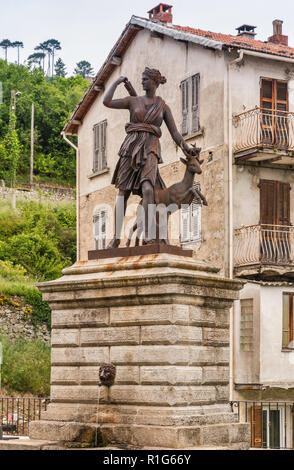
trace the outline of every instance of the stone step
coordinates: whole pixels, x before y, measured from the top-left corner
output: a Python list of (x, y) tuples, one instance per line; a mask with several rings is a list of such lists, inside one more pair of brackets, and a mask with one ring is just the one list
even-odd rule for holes
[[(149, 450), (174, 450), (168, 447), (139, 447), (141, 448), (131, 446), (117, 447), (118, 446), (96, 447), (92, 447), (86, 448), (81, 445), (80, 448), (77, 443), (69, 443), (68, 442), (66, 446), (59, 442), (41, 440), (27, 439), (19, 439), (4, 441), (0, 441), (0, 451), (5, 450), (90, 450), (99, 451), (99, 450), (108, 452), (114, 450)], [(192, 447), (183, 447), (182, 450), (232, 450), (232, 447), (218, 446), (196, 446)]]

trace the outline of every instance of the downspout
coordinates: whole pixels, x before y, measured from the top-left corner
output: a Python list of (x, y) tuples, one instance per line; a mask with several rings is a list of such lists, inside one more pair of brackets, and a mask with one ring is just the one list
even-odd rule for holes
[[(231, 75), (230, 77), (231, 66), (242, 61), (243, 59), (244, 52), (242, 49), (239, 53), (239, 57), (227, 64), (228, 108), (228, 144), (229, 150), (228, 167), (228, 191), (229, 231), (229, 242), (228, 240), (229, 248), (228, 252), (229, 254), (229, 275), (230, 279), (233, 279), (233, 176), (232, 178), (233, 170), (233, 152), (232, 129), (232, 105), (231, 82)], [(234, 301), (233, 306), (230, 310), (230, 366), (229, 389), (230, 401), (234, 400), (233, 399), (234, 365), (234, 327), (235, 307), (235, 303)]]
[(80, 257), (80, 241), (79, 234), (80, 236), (79, 221), (79, 205), (80, 183), (80, 173), (79, 169), (80, 165), (79, 151), (78, 147), (71, 142), (67, 137), (65, 132), (63, 131), (62, 130), (61, 134), (63, 138), (76, 152), (76, 215), (77, 221), (76, 219), (77, 240), (77, 262), (79, 261)]

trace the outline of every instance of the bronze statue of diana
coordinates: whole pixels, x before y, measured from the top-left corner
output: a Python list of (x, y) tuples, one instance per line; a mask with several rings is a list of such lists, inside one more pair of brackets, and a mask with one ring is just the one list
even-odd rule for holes
[[(177, 128), (170, 109), (163, 99), (155, 94), (159, 84), (163, 84), (167, 81), (158, 70), (146, 67), (142, 75), (142, 85), (145, 95), (137, 96), (126, 76), (122, 76), (115, 81), (106, 93), (103, 102), (106, 107), (118, 109), (130, 109), (130, 121), (126, 126), (126, 136), (119, 150), (119, 159), (113, 175), (112, 182), (119, 190), (116, 206), (116, 218), (115, 235), (107, 248), (117, 248), (120, 243), (120, 236), (128, 199), (131, 193), (136, 194), (142, 197), (142, 205), (144, 210), (145, 226), (143, 244), (155, 243), (148, 235), (148, 206), (155, 203), (155, 189), (165, 189), (165, 185), (159, 173), (158, 164), (162, 162), (160, 143), (161, 131), (160, 127), (164, 120), (175, 143), (180, 146), (186, 156), (190, 157), (199, 153), (199, 149), (187, 145)], [(123, 82), (131, 95), (121, 99), (112, 99), (117, 86)], [(119, 210), (121, 217), (117, 216)]]

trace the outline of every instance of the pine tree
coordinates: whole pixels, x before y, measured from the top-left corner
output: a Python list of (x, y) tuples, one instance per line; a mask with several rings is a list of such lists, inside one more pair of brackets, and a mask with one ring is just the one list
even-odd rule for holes
[(94, 72), (91, 65), (88, 61), (82, 60), (76, 64), (76, 69), (75, 67), (74, 73), (77, 75), (82, 75), (83, 77), (84, 78), (88, 76), (92, 76)]
[(66, 76), (66, 67), (64, 63), (61, 58), (59, 58), (56, 63), (55, 66), (55, 73), (57, 76), (64, 77)]

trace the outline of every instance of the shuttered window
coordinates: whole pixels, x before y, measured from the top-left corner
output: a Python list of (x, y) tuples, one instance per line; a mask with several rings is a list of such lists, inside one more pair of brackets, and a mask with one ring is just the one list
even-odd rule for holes
[(181, 82), (180, 88), (181, 90), (181, 99), (182, 121), (181, 127), (182, 135), (188, 135), (192, 133), (198, 132), (200, 129), (200, 74), (196, 74)]
[(106, 210), (103, 210), (96, 213), (93, 218), (94, 226), (94, 249), (96, 250), (105, 249), (106, 247), (106, 243), (107, 221), (107, 214)]
[(289, 183), (285, 183), (271, 180), (260, 180), (259, 186), (260, 190), (260, 224), (272, 225), (289, 226), (290, 224), (290, 192), (291, 188)]
[(93, 172), (95, 173), (102, 170), (106, 169), (107, 165), (106, 152), (106, 135), (107, 121), (105, 120), (93, 126), (94, 140), (94, 145), (93, 168)]
[[(181, 208), (181, 243), (193, 242), (197, 242), (201, 241), (201, 202), (195, 197), (190, 206), (184, 204)], [(200, 184), (195, 182), (194, 187), (200, 190)]]

